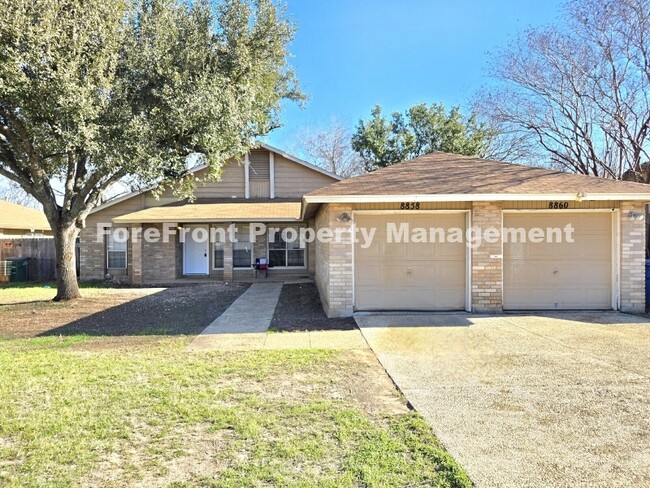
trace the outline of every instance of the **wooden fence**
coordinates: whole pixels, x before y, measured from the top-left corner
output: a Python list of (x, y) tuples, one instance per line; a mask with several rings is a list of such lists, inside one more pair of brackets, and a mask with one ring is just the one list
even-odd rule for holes
[(26, 238), (0, 237), (0, 261), (16, 257), (30, 257), (28, 272), (28, 281), (50, 281), (55, 279), (55, 251), (54, 240), (51, 238)]

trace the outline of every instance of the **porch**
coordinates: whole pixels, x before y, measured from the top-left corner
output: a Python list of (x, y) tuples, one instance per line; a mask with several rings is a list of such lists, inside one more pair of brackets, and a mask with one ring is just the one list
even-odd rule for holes
[(193, 204), (171, 205), (148, 209), (113, 219), (113, 225), (126, 227), (130, 236), (128, 254), (131, 282), (136, 285), (146, 284), (201, 283), (212, 281), (239, 282), (310, 280), (314, 274), (314, 247), (299, 239), (300, 229), (310, 224), (300, 220), (300, 202), (274, 202), (218, 203), (201, 201)]

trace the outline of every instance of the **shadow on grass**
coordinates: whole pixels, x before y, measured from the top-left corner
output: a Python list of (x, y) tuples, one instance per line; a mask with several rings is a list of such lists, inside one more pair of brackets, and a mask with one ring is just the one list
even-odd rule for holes
[(100, 336), (167, 335), (192, 335), (200, 332), (219, 316), (247, 289), (248, 285), (215, 283), (211, 284), (170, 288), (94, 313), (88, 316), (48, 330), (38, 336), (68, 336), (77, 335)]

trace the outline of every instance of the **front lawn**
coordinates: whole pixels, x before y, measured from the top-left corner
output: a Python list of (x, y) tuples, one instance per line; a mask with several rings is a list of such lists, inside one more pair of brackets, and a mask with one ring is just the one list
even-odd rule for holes
[[(185, 349), (193, 337), (187, 335), (109, 336), (82, 334), (42, 336), (37, 337), (0, 339), (0, 487), (129, 486), (209, 487), (272, 486), (470, 486), (465, 473), (448, 454), (419, 415), (410, 411), (370, 351), (274, 351), (219, 353), (188, 353)], [(0, 321), (10, 336), (15, 337), (16, 311), (28, 312), (28, 305), (0, 306)], [(72, 304), (40, 304), (40, 313), (55, 309), (59, 319)]]

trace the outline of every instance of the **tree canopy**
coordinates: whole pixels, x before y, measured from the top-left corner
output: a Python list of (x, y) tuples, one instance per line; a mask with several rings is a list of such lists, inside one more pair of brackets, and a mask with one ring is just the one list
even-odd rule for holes
[(298, 150), (305, 154), (309, 161), (337, 175), (347, 178), (362, 174), (365, 169), (360, 156), (351, 148), (351, 132), (349, 128), (334, 118), (329, 125), (305, 131), (299, 134), (298, 145)]
[(537, 146), (548, 161), (563, 170), (607, 178), (627, 178), (650, 184), (650, 140), (650, 0), (571, 0), (565, 5), (564, 16), (557, 24), (548, 27), (531, 29), (511, 44), (493, 56), (491, 71), (498, 83), (482, 91), (478, 96), (474, 108), (501, 131), (523, 138)]
[(384, 115), (380, 106), (375, 106), (368, 121), (360, 120), (352, 137), (352, 147), (363, 158), (367, 172), (434, 151), (440, 151), (474, 156), (485, 155), (488, 150), (492, 136), (491, 129), (477, 120), (474, 114), (467, 116), (463, 115), (457, 106), (447, 111), (443, 105), (434, 103), (429, 105), (423, 103), (411, 107), (403, 113), (395, 112), (388, 118)]
[[(292, 40), (294, 29), (270, 0), (194, 0), (14, 0), (4, 3), (0, 28), (0, 174), (15, 182), (42, 204), (57, 239), (57, 267), (74, 266), (71, 245), (88, 214), (100, 201), (109, 185), (128, 177), (134, 185), (173, 185), (179, 195), (190, 196), (197, 180), (187, 169), (188, 155), (197, 154), (209, 165), (208, 178), (217, 178), (225, 159), (244, 154), (259, 137), (278, 125), (282, 99), (299, 100), (302, 96), (288, 62), (287, 44)], [(78, 297), (78, 290), (71, 277), (64, 278), (69, 271), (60, 268), (58, 298)]]

